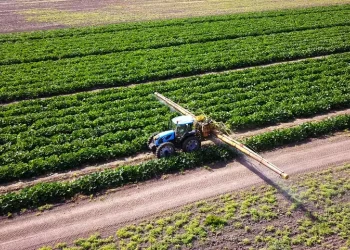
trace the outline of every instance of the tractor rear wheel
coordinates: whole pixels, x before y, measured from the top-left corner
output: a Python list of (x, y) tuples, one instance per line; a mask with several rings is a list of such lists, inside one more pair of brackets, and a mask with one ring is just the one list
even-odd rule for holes
[(173, 143), (169, 142), (165, 142), (158, 146), (157, 151), (156, 149), (156, 154), (157, 158), (169, 157), (175, 153), (175, 148)]
[(196, 137), (194, 136), (192, 136), (188, 138), (182, 143), (182, 148), (184, 152), (190, 152), (195, 151), (199, 149), (200, 149), (201, 145), (201, 141)]

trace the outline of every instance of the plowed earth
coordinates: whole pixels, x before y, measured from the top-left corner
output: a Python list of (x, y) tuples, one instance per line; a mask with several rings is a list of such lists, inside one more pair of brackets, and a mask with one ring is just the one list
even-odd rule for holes
[(227, 0), (190, 0), (186, 1), (180, 0), (137, 0), (131, 1), (109, 0), (2, 0), (0, 3), (0, 33), (37, 30), (54, 29), (66, 27), (107, 24), (111, 23), (130, 22), (148, 20), (165, 19), (181, 17), (201, 16), (259, 11), (319, 6), (350, 3), (350, 0), (308, 0), (310, 1), (298, 0), (291, 1), (283, 0), (241, 0), (237, 1)]
[[(43, 245), (53, 245), (59, 242), (69, 242), (80, 237), (85, 237), (97, 231), (105, 235), (113, 235), (117, 228), (124, 224), (167, 210), (175, 208), (188, 203), (215, 196), (261, 183), (279, 183), (283, 185), (284, 180), (279, 180), (277, 176), (257, 163), (242, 157), (236, 162), (230, 163), (225, 166), (213, 166), (213, 171), (202, 169), (187, 172), (185, 175), (176, 175), (136, 185), (132, 185), (118, 190), (104, 199), (98, 199), (91, 201), (86, 200), (80, 201), (78, 205), (74, 203), (63, 205), (37, 216), (31, 213), (9, 220), (4, 218), (0, 224), (0, 249), (34, 249)], [(296, 174), (350, 162), (350, 135), (346, 133), (328, 138), (313, 140), (308, 143), (284, 148), (263, 154), (269, 160), (291, 175), (291, 179), (284, 182), (291, 182)]]

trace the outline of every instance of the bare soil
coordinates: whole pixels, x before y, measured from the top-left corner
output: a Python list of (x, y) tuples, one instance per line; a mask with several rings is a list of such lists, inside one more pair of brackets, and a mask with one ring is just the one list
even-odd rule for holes
[(127, 223), (193, 202), (262, 183), (269, 183), (273, 182), (282, 183), (290, 182), (296, 174), (316, 170), (335, 165), (339, 165), (350, 161), (350, 139), (349, 134), (342, 134), (334, 137), (315, 140), (305, 144), (281, 149), (263, 154), (269, 160), (291, 175), (291, 180), (280, 180), (277, 176), (260, 165), (243, 157), (236, 162), (229, 163), (224, 167), (217, 167), (213, 166), (213, 170), (199, 169), (187, 172), (183, 175), (175, 175), (165, 178), (123, 188), (105, 197), (96, 199), (90, 202), (86, 200), (60, 206), (54, 209), (43, 213), (38, 216), (32, 213), (10, 219), (3, 219), (0, 223), (0, 249), (34, 249), (43, 245), (53, 245), (59, 242), (69, 242), (80, 237), (86, 237), (97, 231), (101, 232), (106, 235), (112, 235), (120, 225)]
[(119, 0), (11, 0), (2, 0), (0, 3), (0, 33), (39, 30), (54, 29), (66, 27), (73, 27), (91, 25), (98, 25), (114, 23), (128, 22), (163, 19), (198, 16), (215, 15), (248, 12), (294, 8), (342, 4), (350, 3), (350, 0), (296, 0), (292, 1), (284, 0), (201, 0), (135, 0), (131, 1)]
[[(311, 215), (318, 214), (324, 214), (325, 208), (321, 205), (316, 205), (306, 199), (301, 202), (300, 208), (295, 210), (292, 214), (287, 214), (292, 204), (296, 204), (296, 197), (292, 196), (288, 193), (283, 193), (284, 190), (279, 190), (279, 186), (278, 184), (274, 186), (277, 190), (277, 204), (272, 211), (277, 211), (277, 218), (270, 220), (264, 220), (254, 221), (249, 216), (241, 219), (241, 222), (244, 226), (238, 229), (235, 223), (229, 223), (220, 233), (214, 232), (209, 232), (207, 239), (204, 243), (196, 242), (192, 249), (207, 249), (211, 250), (222, 249), (249, 249), (249, 245), (253, 245), (255, 249), (266, 249), (266, 242), (257, 242), (255, 237), (263, 236), (266, 240), (267, 237), (278, 238), (276, 231), (287, 228), (291, 235), (296, 236), (299, 231), (300, 223), (303, 219), (308, 218), (312, 220), (314, 226), (319, 222), (319, 218)], [(325, 249), (332, 250), (341, 249), (341, 247), (346, 245), (346, 240), (342, 239), (339, 235), (334, 234), (332, 235), (326, 235), (321, 241), (321, 243), (313, 246), (305, 246), (303, 243), (292, 247), (292, 249), (313, 249), (318, 250)], [(349, 194), (347, 193), (343, 196), (332, 200), (333, 204), (337, 204), (340, 206), (349, 201)], [(341, 178), (345, 173), (333, 174), (333, 178)], [(242, 244), (244, 239), (249, 239), (250, 243), (246, 245)], [(270, 227), (274, 228), (271, 233), (266, 230)], [(263, 193), (261, 189), (256, 191), (256, 194)], [(315, 177), (320, 178), (316, 175), (321, 172), (317, 172)], [(271, 248), (274, 249), (285, 249), (283, 248)], [(249, 228), (249, 231), (248, 231), (244, 228)], [(195, 208), (193, 212), (196, 213)]]

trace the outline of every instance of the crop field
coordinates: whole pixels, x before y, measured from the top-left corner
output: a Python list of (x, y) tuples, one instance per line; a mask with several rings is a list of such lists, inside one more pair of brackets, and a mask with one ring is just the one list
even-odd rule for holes
[(50, 247), (44, 247), (40, 250), (65, 249), (181, 249), (232, 249), (233, 245), (242, 249), (315, 249), (339, 249), (346, 250), (350, 245), (349, 236), (350, 232), (349, 181), (349, 165), (345, 165), (310, 174), (299, 176), (298, 180), (282, 186), (278, 183), (271, 186), (259, 186), (243, 191), (225, 194), (210, 200), (203, 200), (183, 206), (174, 211), (169, 211), (148, 220), (144, 220), (119, 228), (115, 234), (105, 237), (95, 234), (88, 238), (79, 238), (72, 244), (62, 242)]
[(149, 0), (145, 1), (141, 0), (128, 1), (108, 0), (83, 0), (2, 0), (0, 4), (1, 9), (0, 20), (0, 32), (10, 32), (34, 30), (55, 29), (59, 28), (76, 26), (99, 25), (104, 24), (167, 19), (174, 18), (216, 15), (273, 10), (299, 8), (316, 6), (335, 5), (350, 3), (349, 0), (295, 0), (291, 1), (285, 0), (272, 1), (264, 0), (237, 0), (233, 1), (227, 0), (189, 0), (185, 1), (181, 0)]
[(4, 103), (8, 102), (77, 92), (91, 89), (125, 85), (185, 76), (214, 71), (226, 70), (308, 57), (312, 57), (349, 51), (349, 24), (350, 8), (347, 4), (344, 8), (334, 7), (328, 9), (318, 8), (307, 11), (302, 10), (283, 13), (276, 12), (228, 17), (192, 19), (177, 22), (153, 23), (153, 25), (142, 25), (138, 28), (133, 25), (79, 30), (53, 31), (44, 36), (40, 33), (6, 36), (1, 39), (1, 54), (0, 65), (1, 75), (0, 102)]
[[(350, 110), (350, 4), (333, 6), (189, 18), (21, 33), (0, 34), (0, 185), (4, 187), (19, 184), (24, 186), (16, 191), (0, 191), (0, 216), (12, 218), (14, 214), (25, 215), (28, 210), (51, 208), (53, 204), (70, 202), (80, 196), (94, 196), (113, 188), (156, 179), (164, 175), (182, 172), (201, 166), (240, 159), (238, 153), (228, 147), (208, 145), (193, 154), (177, 153), (174, 157), (142, 162), (142, 156), (148, 152), (146, 141), (151, 134), (166, 130), (170, 119), (178, 115), (156, 99), (153, 92), (159, 92), (197, 115), (205, 115), (226, 125), (233, 133), (246, 131), (336, 112)], [(314, 181), (308, 176), (285, 187), (289, 191), (304, 190), (291, 198), (282, 197), (279, 186), (264, 186), (255, 194), (248, 192), (228, 194), (216, 199), (193, 204), (170, 216), (120, 229), (115, 236), (106, 239), (99, 236), (78, 240), (75, 244), (78, 249), (133, 249), (150, 247), (150, 249), (185, 248), (223, 248), (233, 244), (243, 248), (287, 249), (292, 246), (326, 246), (332, 238), (338, 247), (349, 247), (347, 220), (349, 183), (343, 176), (349, 175), (349, 165), (318, 173)], [(270, 131), (241, 139), (243, 143), (254, 150), (262, 152), (350, 130), (350, 112), (286, 128)], [(83, 169), (98, 165), (98, 170), (68, 180), (50, 181), (50, 176)], [(102, 164), (133, 158), (141, 154), (141, 160), (132, 165), (124, 164), (117, 168), (103, 169)], [(278, 220), (293, 222), (285, 228)], [(44, 183), (31, 183), (41, 178), (49, 178)], [(55, 248), (65, 249), (64, 244)], [(316, 193), (315, 187), (322, 185)]]
[(345, 53), (322, 59), (229, 73), (141, 85), (130, 88), (121, 88), (94, 93), (85, 93), (42, 100), (25, 101), (10, 105), (2, 106), (1, 137), (0, 181), (3, 182), (36, 176), (47, 173), (61, 171), (82, 166), (83, 164), (99, 162), (136, 153), (145, 148), (145, 142), (151, 133), (166, 129), (168, 120), (175, 115), (168, 108), (157, 101), (151, 93), (157, 91), (180, 103), (199, 114), (204, 113), (217, 120), (227, 122), (233, 129), (257, 127), (285, 121), (299, 117), (305, 117), (335, 109), (350, 108), (349, 68), (350, 54)]
[[(187, 154), (181, 154), (167, 159), (153, 160), (133, 166), (125, 165), (112, 170), (101, 171), (68, 181), (41, 183), (22, 189), (18, 192), (9, 192), (0, 196), (0, 215), (12, 214), (14, 212), (19, 212), (25, 209), (37, 208), (49, 203), (69, 200), (77, 195), (94, 195), (104, 190), (112, 188), (120, 187), (126, 184), (141, 182), (154, 178), (161, 175), (194, 168), (202, 165), (217, 162), (225, 162), (236, 158), (238, 154), (230, 148), (215, 146), (208, 146), (195, 153)], [(306, 123), (296, 127), (273, 131), (260, 134), (249, 138), (244, 141), (246, 145), (257, 151), (268, 150), (293, 143), (301, 142), (307, 139), (320, 137), (349, 128), (350, 115), (342, 115), (327, 120), (311, 123)], [(38, 172), (38, 168), (33, 168), (32, 171)], [(101, 153), (109, 153), (105, 151)]]

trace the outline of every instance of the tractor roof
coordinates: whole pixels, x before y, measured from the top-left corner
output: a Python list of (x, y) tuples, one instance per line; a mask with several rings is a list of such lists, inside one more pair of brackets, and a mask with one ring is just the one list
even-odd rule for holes
[(174, 124), (178, 124), (180, 125), (192, 123), (194, 122), (194, 119), (190, 116), (180, 116), (173, 118), (172, 121)]

